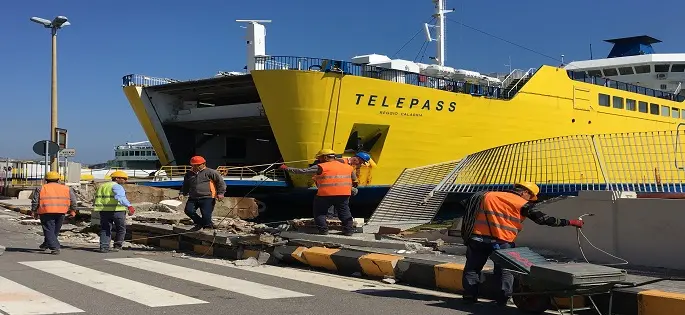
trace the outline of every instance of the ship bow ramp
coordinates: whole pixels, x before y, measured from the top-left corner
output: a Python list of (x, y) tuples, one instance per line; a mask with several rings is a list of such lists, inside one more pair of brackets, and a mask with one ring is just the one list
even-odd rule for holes
[(139, 82), (141, 78), (128, 76), (129, 82), (124, 78), (124, 91), (147, 136), (158, 154), (162, 165), (188, 165), (192, 155), (203, 155), (210, 167), (229, 166), (251, 166), (279, 162), (282, 158), (268, 119), (261, 104), (257, 90), (250, 75), (230, 75), (194, 81), (145, 83)]

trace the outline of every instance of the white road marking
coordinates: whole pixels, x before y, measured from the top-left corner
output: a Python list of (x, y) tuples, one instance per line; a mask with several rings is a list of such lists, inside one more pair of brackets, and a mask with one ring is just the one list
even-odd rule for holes
[(8, 279), (0, 277), (0, 313), (11, 315), (30, 315), (53, 314), (76, 313), (85, 312), (80, 309), (46, 295), (37, 291), (31, 289)]
[(143, 258), (117, 258), (105, 260), (152, 272), (221, 289), (262, 299), (272, 299), (313, 296), (312, 295), (270, 286), (235, 278), (225, 276), (152, 260)]
[(121, 297), (147, 306), (154, 307), (208, 303), (208, 302), (149, 285), (84, 267), (60, 260), (53, 261), (35, 261), (21, 262), (19, 263), (63, 278), (77, 283)]
[(353, 278), (307, 270), (300, 270), (292, 268), (267, 265), (261, 265), (256, 267), (242, 266), (236, 266), (229, 261), (209, 258), (191, 257), (187, 257), (189, 259), (246, 271), (308, 283), (352, 292), (357, 291), (407, 291), (449, 298), (457, 298), (461, 295), (444, 292), (401, 285), (382, 284), (377, 281)]

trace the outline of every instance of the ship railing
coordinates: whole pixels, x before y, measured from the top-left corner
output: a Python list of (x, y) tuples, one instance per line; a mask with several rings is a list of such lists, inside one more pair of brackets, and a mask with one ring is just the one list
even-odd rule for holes
[(122, 87), (131, 86), (137, 86), (144, 87), (160, 85), (172, 83), (181, 82), (182, 81), (168, 78), (164, 78), (152, 77), (143, 75), (135, 74), (129, 74), (122, 78)]
[(365, 77), (431, 88), (458, 93), (470, 94), (474, 96), (479, 96), (504, 99), (501, 86), (491, 86), (471, 83), (429, 76), (413, 72), (379, 67), (370, 65), (360, 64), (345, 61), (322, 58), (299, 57), (293, 56), (259, 56), (255, 58), (261, 70), (272, 70), (295, 69), (305, 71), (314, 71), (333, 72)]
[(521, 87), (534, 75), (537, 70), (536, 68), (530, 68), (524, 73), (522, 75), (511, 88), (508, 89), (507, 94), (507, 98), (509, 98), (513, 97), (512, 93), (516, 94)]
[(605, 78), (587, 75), (585, 72), (579, 71), (567, 70), (568, 76), (572, 79), (581, 82), (590, 83), (595, 85), (608, 87), (625, 91), (669, 100), (679, 102), (685, 101), (685, 95), (670, 93), (632, 84)]
[(514, 80), (518, 80), (524, 76), (526, 72), (524, 70), (518, 69), (514, 69), (503, 79), (502, 80), (501, 87), (503, 88), (507, 88)]
[[(243, 166), (218, 166), (216, 169), (226, 180), (245, 180), (268, 181), (285, 181), (287, 177), (284, 171), (271, 168)], [(187, 165), (181, 165), (179, 166), (163, 166), (157, 172), (156, 171), (152, 181), (159, 181), (182, 180), (186, 173), (191, 170), (191, 166)]]
[(537, 183), (543, 196), (574, 195), (581, 191), (610, 191), (614, 200), (620, 197), (623, 192), (648, 193), (685, 193), (685, 124), (680, 124), (676, 130), (661, 131), (574, 135), (534, 140), (499, 146), (471, 154), (460, 159), (431, 165), (405, 169), (383, 199), (367, 223), (374, 226), (380, 225), (407, 228), (427, 223), (434, 218), (448, 194), (453, 193), (469, 194), (481, 191), (493, 191), (512, 190), (514, 184), (523, 180)]

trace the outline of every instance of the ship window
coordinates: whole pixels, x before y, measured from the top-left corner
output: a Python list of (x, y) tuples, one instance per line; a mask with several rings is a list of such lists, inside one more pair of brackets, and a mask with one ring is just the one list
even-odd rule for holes
[(599, 98), (598, 101), (600, 106), (606, 106), (606, 107), (610, 106), (610, 100), (609, 95), (603, 94), (599, 94)]
[(156, 152), (154, 151), (152, 151), (152, 156), (156, 156)]
[(671, 72), (685, 72), (685, 64), (673, 64), (671, 68)]
[(629, 75), (634, 74), (633, 69), (632, 67), (622, 67), (617, 69), (621, 75)]
[(632, 99), (626, 99), (626, 109), (631, 111), (635, 111), (636, 109), (636, 101)]
[(681, 118), (684, 119), (685, 119), (685, 109), (683, 109), (681, 114)]
[(605, 76), (617, 76), (618, 74), (617, 70), (614, 68), (604, 68), (603, 71)]
[(672, 108), (671, 115), (672, 118), (680, 118), (680, 109), (676, 108)]
[(613, 97), (613, 107), (619, 109), (623, 109), (624, 106), (623, 99), (622, 97), (614, 96)]
[(140, 156), (140, 151), (134, 151), (134, 156)]
[(659, 106), (658, 104), (650, 103), (650, 114), (659, 115)]
[(588, 70), (588, 75), (592, 77), (601, 77), (603, 76), (600, 70)]
[(639, 101), (638, 104), (638, 111), (644, 113), (648, 113), (648, 104), (647, 102)]
[(247, 150), (247, 146), (246, 139), (244, 138), (226, 137), (225, 143), (226, 147), (226, 158), (233, 159), (242, 159), (246, 157)]
[(650, 65), (641, 65), (639, 66), (635, 66), (635, 72), (639, 74), (644, 73), (648, 73), (652, 70), (651, 69)]
[(671, 116), (670, 115), (670, 108), (667, 106), (663, 106), (662, 104), (661, 109), (661, 115), (667, 117)]
[(655, 65), (655, 72), (668, 72), (670, 67), (670, 64), (658, 64), (660, 65)]

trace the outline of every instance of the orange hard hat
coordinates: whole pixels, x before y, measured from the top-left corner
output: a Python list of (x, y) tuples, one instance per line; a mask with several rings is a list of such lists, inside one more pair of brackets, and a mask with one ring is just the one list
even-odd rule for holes
[(198, 165), (206, 163), (206, 160), (201, 156), (193, 156), (190, 160), (190, 164), (193, 165)]

